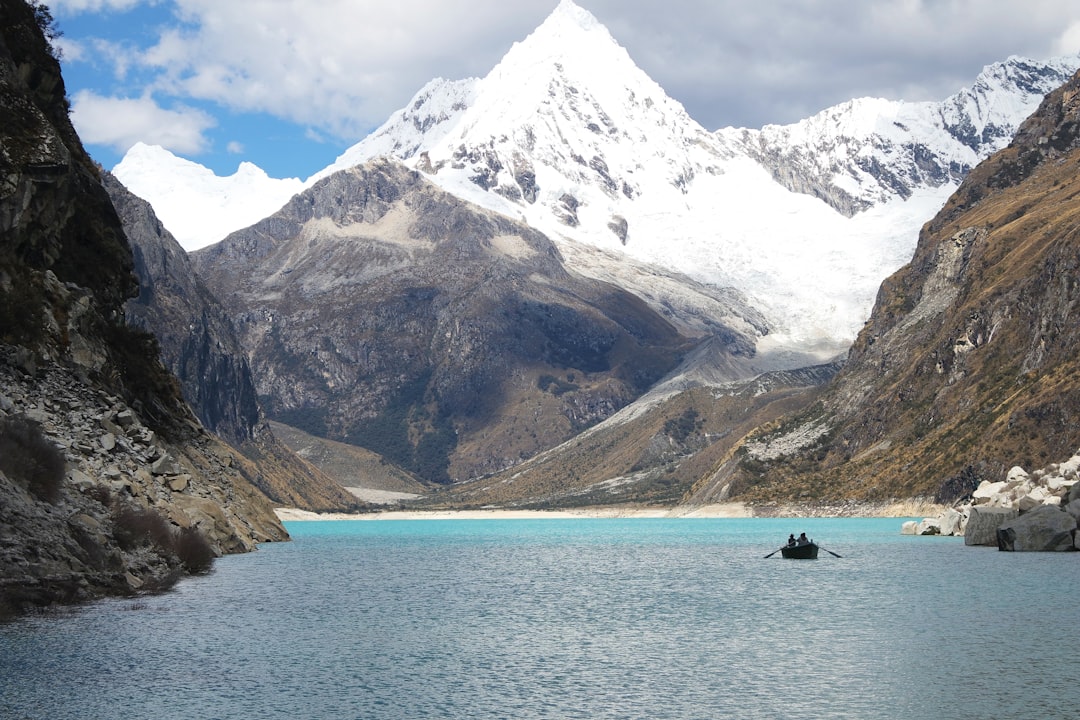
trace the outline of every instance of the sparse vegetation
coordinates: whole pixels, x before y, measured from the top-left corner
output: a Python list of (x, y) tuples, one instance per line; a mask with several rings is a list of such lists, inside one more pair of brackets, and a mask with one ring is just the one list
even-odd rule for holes
[(119, 546), (129, 552), (142, 547), (151, 547), (167, 555), (175, 556), (187, 572), (194, 574), (206, 572), (211, 568), (215, 555), (212, 547), (204, 534), (195, 527), (175, 528), (167, 520), (154, 510), (125, 506), (115, 510), (113, 514), (113, 534)]
[(537, 384), (538, 388), (544, 392), (548, 392), (558, 397), (566, 393), (580, 389), (580, 386), (572, 382), (573, 374), (568, 375), (568, 380), (561, 379), (549, 374), (542, 374), (538, 377)]
[(171, 550), (173, 543), (173, 532), (167, 520), (154, 510), (125, 506), (115, 510), (113, 514), (113, 534), (122, 549), (130, 551), (142, 546), (150, 545), (162, 550)]
[(47, 41), (50, 55), (56, 60), (60, 60), (62, 56), (60, 49), (56, 47), (55, 41), (62, 37), (63, 33), (58, 27), (49, 7), (44, 3), (34, 0), (29, 0), (28, 4), (33, 11), (35, 21)]
[(187, 571), (193, 574), (204, 573), (211, 568), (215, 556), (209, 541), (196, 527), (192, 526), (187, 528), (181, 528), (174, 536), (174, 551)]
[(679, 417), (670, 419), (665, 422), (664, 429), (665, 434), (666, 434), (678, 443), (684, 443), (691, 434), (696, 432), (701, 428), (703, 421), (699, 419), (699, 414), (697, 410), (693, 408), (687, 408)]
[(24, 485), (29, 491), (41, 500), (55, 504), (59, 499), (67, 463), (61, 450), (48, 440), (37, 423), (23, 415), (0, 418), (0, 470), (9, 478)]

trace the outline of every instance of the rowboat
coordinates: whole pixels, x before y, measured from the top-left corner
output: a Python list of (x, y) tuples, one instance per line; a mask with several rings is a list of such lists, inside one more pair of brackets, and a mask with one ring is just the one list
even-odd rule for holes
[(818, 555), (819, 547), (815, 542), (785, 546), (781, 548), (782, 557), (789, 559), (816, 559)]
[(819, 550), (823, 550), (834, 557), (841, 558), (842, 556), (828, 549), (820, 547), (817, 543), (812, 540), (800, 538), (801, 541), (792, 541), (775, 550), (764, 556), (766, 559), (780, 552), (783, 558), (792, 559), (817, 559)]

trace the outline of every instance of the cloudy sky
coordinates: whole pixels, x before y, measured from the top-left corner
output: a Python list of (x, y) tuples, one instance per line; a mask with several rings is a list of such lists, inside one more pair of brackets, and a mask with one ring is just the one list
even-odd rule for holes
[[(75, 125), (94, 158), (110, 169), (135, 141), (158, 144), (227, 176), (244, 160), (254, 162), (275, 177), (309, 177), (383, 122), (433, 77), (453, 79), (486, 75), (512, 45), (541, 23), (560, 0), (46, 0), (63, 35), (59, 41)], [(792, 122), (854, 97), (873, 96), (914, 101), (943, 99), (972, 82), (983, 66), (1014, 54), (1039, 59), (1080, 52), (1080, 2), (1073, 0), (588, 0), (577, 0), (609, 29), (639, 65), (707, 129)]]

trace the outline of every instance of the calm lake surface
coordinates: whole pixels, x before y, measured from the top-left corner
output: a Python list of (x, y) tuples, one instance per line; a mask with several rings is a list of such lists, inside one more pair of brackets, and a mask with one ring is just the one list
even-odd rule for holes
[[(356, 521), (287, 523), (294, 542), (264, 546), (256, 553), (219, 559), (211, 576), (187, 580), (164, 596), (105, 602), (0, 626), (0, 718), (106, 720), (165, 718), (249, 719), (288, 718), (956, 718), (1074, 718), (1080, 703), (1076, 630), (1080, 614), (1080, 558), (1075, 554), (1015, 554), (964, 546), (962, 539), (900, 536), (901, 519), (542, 519), (507, 520)], [(764, 558), (790, 533), (803, 531), (843, 558), (823, 553), (815, 562)]]

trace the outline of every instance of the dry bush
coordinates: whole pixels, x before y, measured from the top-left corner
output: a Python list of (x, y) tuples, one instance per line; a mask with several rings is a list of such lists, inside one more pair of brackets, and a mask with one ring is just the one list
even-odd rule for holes
[(121, 548), (129, 551), (144, 545), (153, 545), (164, 550), (171, 550), (173, 545), (173, 534), (169, 522), (155, 511), (127, 506), (116, 509), (113, 514), (113, 534)]
[(215, 555), (212, 547), (204, 535), (195, 527), (181, 528), (174, 536), (174, 551), (188, 572), (194, 574), (206, 572), (211, 568)]
[(40, 499), (53, 503), (59, 500), (66, 469), (66, 462), (62, 451), (48, 440), (37, 423), (23, 415), (0, 418), (0, 469), (9, 479), (22, 484), (32, 493)]

